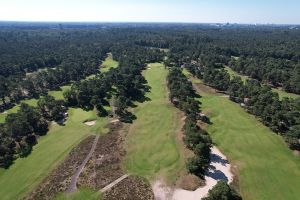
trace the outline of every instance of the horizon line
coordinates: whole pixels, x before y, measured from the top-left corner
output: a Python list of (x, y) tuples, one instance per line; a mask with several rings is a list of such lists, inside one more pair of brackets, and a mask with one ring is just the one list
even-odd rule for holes
[(177, 21), (91, 21), (67, 21), (69, 20), (63, 21), (55, 21), (47, 20), (43, 21), (33, 20), (1, 20), (0, 18), (0, 23), (83, 23), (92, 24), (90, 23), (99, 24), (112, 24), (116, 23), (123, 24), (129, 23), (136, 24), (182, 24), (223, 24), (250, 25), (281, 25), (290, 26), (288, 25), (300, 26), (300, 22), (299, 24), (291, 23), (269, 23), (271, 22), (266, 23), (252, 22), (254, 23), (238, 22), (187, 22), (181, 21), (183, 22)]

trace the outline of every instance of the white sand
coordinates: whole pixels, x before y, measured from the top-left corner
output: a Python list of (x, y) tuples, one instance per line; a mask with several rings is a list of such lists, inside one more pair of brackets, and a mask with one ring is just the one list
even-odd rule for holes
[(88, 121), (84, 123), (85, 125), (90, 126), (94, 126), (96, 124), (96, 120), (92, 120), (94, 121)]
[(111, 123), (115, 123), (121, 121), (118, 119), (114, 119), (109, 122)]
[[(170, 187), (162, 185), (162, 181), (156, 181), (153, 185), (153, 189), (155, 196), (156, 200), (198, 200), (206, 196), (207, 196), (209, 190), (215, 186), (219, 180), (224, 180), (229, 183), (233, 181), (233, 175), (230, 170), (230, 165), (227, 160), (227, 158), (215, 147), (211, 147), (211, 165), (210, 169), (206, 173), (205, 177), (206, 185), (194, 191), (190, 191), (178, 188), (172, 190)], [(172, 193), (172, 195), (169, 194)]]
[(152, 188), (154, 192), (155, 200), (164, 200), (171, 199), (173, 192), (173, 190), (165, 184), (164, 183), (163, 181), (159, 180), (157, 182), (156, 180), (152, 186)]

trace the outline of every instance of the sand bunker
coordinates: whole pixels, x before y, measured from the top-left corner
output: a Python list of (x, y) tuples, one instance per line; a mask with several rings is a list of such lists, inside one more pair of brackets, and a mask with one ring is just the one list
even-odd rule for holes
[(157, 200), (183, 200), (181, 199), (190, 200), (198, 200), (206, 196), (207, 196), (209, 190), (215, 186), (219, 180), (224, 180), (229, 183), (233, 181), (233, 175), (230, 170), (230, 165), (225, 156), (215, 147), (211, 147), (211, 160), (210, 169), (206, 172), (205, 176), (206, 184), (204, 187), (201, 187), (194, 191), (190, 191), (178, 188), (172, 189), (168, 186), (164, 186), (161, 181), (156, 181), (153, 185), (153, 189), (156, 199)]
[(85, 125), (90, 126), (94, 126), (96, 124), (96, 120), (92, 120), (94, 121), (88, 121), (84, 123)]

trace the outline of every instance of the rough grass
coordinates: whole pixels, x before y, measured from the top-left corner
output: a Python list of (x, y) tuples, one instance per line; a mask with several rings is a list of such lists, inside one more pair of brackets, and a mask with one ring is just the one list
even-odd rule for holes
[[(280, 99), (281, 101), (284, 97), (291, 98), (299, 98), (300, 96), (300, 95), (292, 93), (289, 93), (283, 90), (281, 89), (283, 88), (272, 88), (272, 91), (278, 93)], [(225, 66), (225, 70), (229, 73), (231, 78), (235, 76), (237, 76), (241, 77), (242, 81), (245, 83), (249, 78), (249, 77), (242, 75), (239, 74), (230, 68), (231, 67)]]
[(202, 102), (202, 109), (206, 112), (210, 114), (210, 118), (213, 124), (208, 126), (207, 130), (216, 144), (225, 154), (233, 165), (233, 171), (238, 171), (239, 188), (244, 200), (271, 199), (286, 200), (298, 199), (300, 195), (300, 158), (293, 155), (285, 144), (280, 136), (276, 135), (266, 127), (259, 122), (255, 117), (245, 112), (239, 105), (232, 102), (228, 99), (211, 93), (200, 92), (203, 97), (199, 100)]
[(70, 194), (65, 194), (63, 193), (59, 195), (54, 199), (56, 200), (100, 200), (102, 199), (100, 194), (99, 193), (99, 192), (91, 190), (91, 189), (86, 188), (82, 188), (80, 189), (74, 193)]
[(137, 108), (134, 109), (134, 114), (138, 117), (130, 128), (126, 143), (127, 155), (124, 162), (125, 167), (129, 173), (139, 175), (151, 179), (161, 175), (169, 181), (174, 181), (179, 172), (184, 166), (184, 162), (176, 140), (176, 135), (179, 130), (179, 119), (177, 111), (168, 101), (168, 94), (166, 84), (166, 78), (168, 71), (162, 64), (157, 63), (153, 64), (150, 64), (150, 69), (144, 71), (144, 75), (148, 82), (148, 84), (151, 88), (151, 92), (146, 95), (152, 100), (138, 104)]
[[(3, 200), (17, 199), (38, 185), (61, 160), (63, 160), (70, 150), (89, 134), (94, 133), (99, 130), (104, 131), (104, 127), (106, 124), (107, 120), (97, 118), (95, 112), (93, 111), (86, 112), (81, 109), (75, 109), (71, 108), (69, 111), (69, 118), (67, 121), (65, 126), (61, 126), (53, 124), (50, 129), (47, 135), (40, 138), (37, 145), (33, 146), (33, 152), (28, 157), (17, 159), (13, 165), (7, 170), (0, 174), (0, 195)], [(97, 128), (93, 127), (89, 127), (83, 124), (83, 122), (91, 118), (95, 118), (99, 119), (97, 122)]]
[(108, 71), (112, 68), (114, 68), (118, 67), (119, 63), (113, 59), (113, 57), (111, 53), (110, 54), (109, 52), (107, 57), (102, 64), (100, 70), (103, 74), (104, 73)]

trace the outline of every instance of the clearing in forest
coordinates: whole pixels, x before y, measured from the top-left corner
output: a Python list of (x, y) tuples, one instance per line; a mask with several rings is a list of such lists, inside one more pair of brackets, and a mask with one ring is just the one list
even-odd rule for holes
[(238, 174), (239, 190), (245, 200), (268, 199), (298, 199), (300, 195), (300, 159), (291, 152), (280, 136), (276, 135), (269, 129), (259, 122), (257, 118), (247, 113), (237, 104), (212, 92), (206, 92), (214, 90), (205, 90), (203, 84), (195, 84), (202, 97), (200, 100), (202, 109), (205, 113), (208, 113), (212, 124), (206, 128), (215, 143), (229, 159), (233, 171)]
[(173, 181), (177, 178), (180, 170), (185, 169), (183, 157), (181, 153), (179, 145), (176, 139), (176, 135), (180, 130), (180, 118), (178, 114), (179, 111), (168, 101), (168, 95), (166, 83), (166, 79), (168, 71), (163, 64), (158, 63), (150, 64), (148, 69), (144, 71), (144, 75), (151, 89), (147, 96), (150, 100), (143, 103), (138, 103), (138, 107), (134, 109), (134, 114), (138, 117), (131, 126), (126, 141), (125, 140), (127, 153), (124, 163), (126, 169), (130, 173), (153, 179), (161, 175), (168, 180)]
[(108, 71), (112, 68), (114, 68), (118, 67), (119, 63), (113, 59), (113, 55), (110, 53), (108, 53), (108, 55), (102, 64), (100, 70), (103, 74), (104, 73)]

